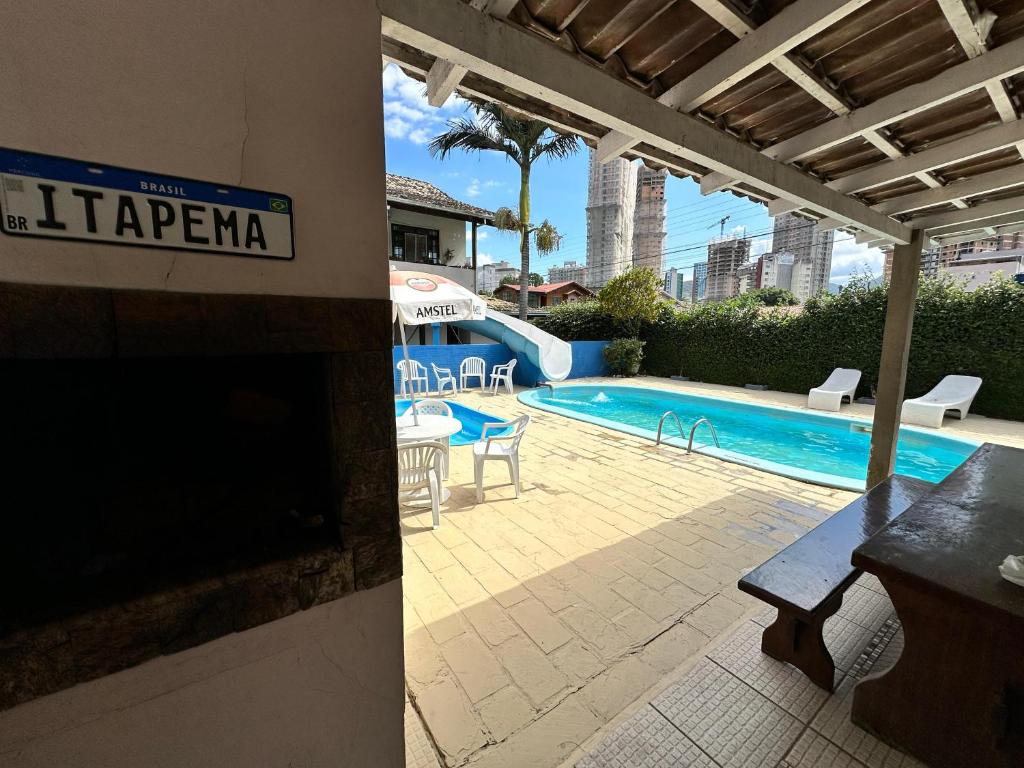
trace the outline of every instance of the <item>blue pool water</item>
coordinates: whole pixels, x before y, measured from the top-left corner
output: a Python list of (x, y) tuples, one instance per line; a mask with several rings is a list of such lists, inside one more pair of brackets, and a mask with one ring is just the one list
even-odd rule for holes
[[(480, 440), (483, 424), (489, 422), (503, 422), (508, 420), (507, 418), (499, 417), (472, 409), (453, 401), (446, 401), (453, 411), (453, 416), (462, 423), (462, 431), (452, 436), (450, 444), (454, 446), (467, 445)], [(404, 414), (411, 404), (411, 400), (395, 400), (395, 411), (396, 417)], [(489, 432), (489, 435), (500, 435), (505, 434), (510, 430), (506, 428), (505, 430)]]
[[(850, 418), (646, 388), (624, 386), (580, 385), (525, 391), (518, 398), (529, 405), (654, 440), (661, 415), (670, 410), (676, 412), (688, 437), (691, 426), (700, 418), (709, 418), (717, 431), (722, 450), (716, 449), (706, 426), (699, 427), (693, 444), (703, 453), (796, 478), (852, 490), (864, 490), (870, 442), (870, 421)], [(942, 480), (977, 448), (978, 444), (903, 426), (900, 431), (897, 450), (896, 472), (932, 482)], [(672, 418), (666, 420), (662, 441), (685, 448), (686, 438), (679, 438)]]

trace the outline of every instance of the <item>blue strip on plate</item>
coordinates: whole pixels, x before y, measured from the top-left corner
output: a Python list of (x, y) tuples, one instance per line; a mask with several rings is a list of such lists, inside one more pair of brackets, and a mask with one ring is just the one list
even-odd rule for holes
[[(0, 147), (0, 172), (152, 195), (218, 204), (289, 215), (292, 207), (289, 196), (139, 171)], [(185, 194), (164, 193), (141, 188), (141, 182), (180, 188)]]

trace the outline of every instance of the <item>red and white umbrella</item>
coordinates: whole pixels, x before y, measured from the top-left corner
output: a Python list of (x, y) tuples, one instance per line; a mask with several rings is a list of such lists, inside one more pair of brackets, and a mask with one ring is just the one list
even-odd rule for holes
[[(419, 325), (466, 320), (483, 320), (486, 315), (486, 303), (477, 295), (455, 282), (439, 275), (424, 272), (392, 270), (390, 274), (390, 290), (393, 312), (393, 320), (399, 321), (404, 357), (408, 371), (410, 362), (404, 325)], [(415, 391), (411, 389), (414, 420), (418, 424)]]
[(442, 276), (423, 272), (394, 270), (390, 274), (390, 291), (394, 317), (406, 325), (416, 325), (463, 320), (483, 320), (486, 314), (486, 305), (483, 299), (464, 287)]

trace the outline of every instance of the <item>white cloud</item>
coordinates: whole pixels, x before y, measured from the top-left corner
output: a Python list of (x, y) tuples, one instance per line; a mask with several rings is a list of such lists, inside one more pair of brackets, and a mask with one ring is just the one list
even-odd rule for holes
[(389, 138), (404, 139), (416, 144), (425, 144), (435, 135), (443, 131), (447, 119), (460, 115), (468, 106), (468, 102), (454, 94), (439, 108), (431, 107), (427, 102), (424, 84), (407, 76), (395, 64), (388, 64), (383, 73), (383, 101), (385, 120), (385, 133)]
[(465, 194), (470, 197), (476, 197), (482, 194), (485, 190), (500, 189), (511, 189), (510, 185), (505, 182), (491, 179), (481, 180), (473, 177), (466, 190)]
[(478, 230), (477, 239), (479, 241), (486, 240), (489, 236), (488, 230)]
[(750, 249), (750, 254), (752, 258), (760, 256), (770, 251), (772, 242), (771, 238), (760, 238), (752, 241)]
[(385, 135), (391, 138), (402, 139), (408, 135), (410, 126), (409, 122), (399, 117), (391, 117), (384, 120), (384, 129)]
[(830, 278), (833, 282), (846, 282), (853, 273), (861, 273), (868, 272), (875, 276), (881, 276), (883, 272), (884, 256), (878, 248), (869, 247), (865, 244), (857, 244), (851, 235), (837, 232), (832, 255), (832, 272)]
[[(492, 254), (488, 253), (478, 252), (477, 259), (478, 265), (494, 263), (494, 258)], [(480, 235), (478, 233), (478, 239), (480, 239)]]
[(428, 143), (436, 132), (425, 128), (417, 128), (409, 132), (407, 139), (415, 144), (424, 144)]

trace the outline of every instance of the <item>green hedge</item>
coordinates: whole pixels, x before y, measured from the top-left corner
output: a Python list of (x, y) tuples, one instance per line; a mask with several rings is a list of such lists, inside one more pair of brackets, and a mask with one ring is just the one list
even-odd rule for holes
[(585, 341), (608, 340), (625, 335), (621, 325), (609, 315), (603, 312), (597, 300), (564, 303), (551, 309), (547, 315), (536, 319), (534, 325), (566, 341)]
[[(694, 380), (738, 386), (758, 382), (780, 391), (804, 392), (821, 383), (835, 367), (853, 367), (864, 372), (858, 395), (870, 395), (877, 378), (886, 304), (885, 288), (854, 285), (835, 295), (809, 300), (800, 314), (729, 303), (702, 305), (690, 310), (676, 311), (663, 307), (656, 322), (646, 325), (641, 335), (645, 342), (644, 370), (656, 376), (685, 375)], [(971, 411), (994, 417), (1024, 420), (1024, 288), (1010, 281), (992, 282), (970, 293), (948, 280), (924, 280), (917, 301), (906, 392), (908, 397), (921, 396), (947, 374), (978, 375), (985, 380)], [(614, 324), (596, 308), (567, 307), (545, 319), (544, 328), (566, 340), (616, 337)]]

